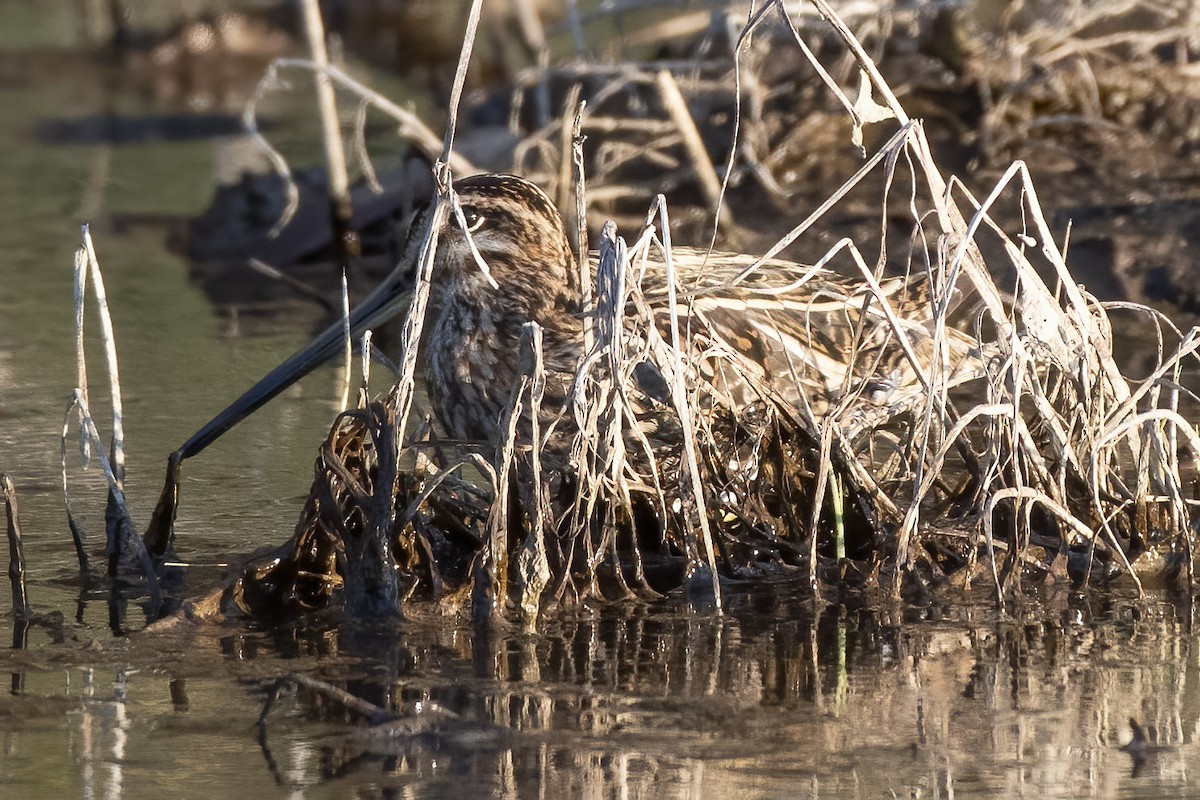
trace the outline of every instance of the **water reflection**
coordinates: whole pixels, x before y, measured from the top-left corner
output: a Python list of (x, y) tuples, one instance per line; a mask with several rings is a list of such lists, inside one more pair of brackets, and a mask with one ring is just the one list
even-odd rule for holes
[[(535, 634), (466, 627), (428, 607), (411, 608), (407, 619), (387, 624), (312, 624), (264, 632), (184, 625), (109, 642), (65, 641), (7, 655), (14, 691), (1, 741), (0, 781), (23, 797), (55, 773), (66, 793), (92, 797), (141, 796), (170, 789), (178, 797), (287, 792), (296, 797), (823, 797), (1046, 797), (1173, 796), (1200, 791), (1193, 769), (1200, 709), (1191, 609), (1110, 597), (1101, 608), (1072, 604), (1000, 617), (989, 605), (961, 601), (922, 609), (817, 611), (785, 590), (745, 595), (721, 620), (671, 607), (619, 607), (560, 617)], [(256, 722), (270, 688), (288, 672), (316, 677), (400, 716), (392, 725), (368, 726), (341, 704), (305, 687), (285, 694), (271, 710), (256, 748)], [(414, 717), (416, 705), (452, 711), (453, 717)], [(1132, 746), (1131, 717), (1145, 730)]]
[[(756, 796), (877, 796), (879, 789), (915, 796), (1109, 796), (1120, 787), (1152, 796), (1166, 787), (1190, 786), (1187, 764), (1199, 718), (1188, 613), (1170, 605), (1113, 604), (1096, 624), (1083, 624), (1078, 615), (1002, 622), (986, 607), (945, 608), (942, 622), (890, 624), (877, 613), (827, 609), (815, 618), (793, 599), (757, 597), (723, 620), (664, 610), (620, 609), (563, 621), (537, 636), (411, 621), (393, 629), (352, 625), (308, 640), (327, 658), (358, 665), (332, 682), (363, 699), (395, 711), (433, 703), (458, 715), (426, 726), (407, 716), (401, 726), (363, 727), (342, 706), (310, 691), (298, 691), (290, 709), (273, 713), (264, 742), (269, 762), (293, 765), (275, 779), (293, 788), (354, 785), (369, 796), (622, 797), (725, 797), (736, 791)], [(1156, 731), (1154, 750), (1133, 759), (1119, 748), (1130, 738), (1130, 716)], [(276, 638), (272, 645), (294, 649), (297, 640)], [(288, 752), (300, 746), (309, 757)]]

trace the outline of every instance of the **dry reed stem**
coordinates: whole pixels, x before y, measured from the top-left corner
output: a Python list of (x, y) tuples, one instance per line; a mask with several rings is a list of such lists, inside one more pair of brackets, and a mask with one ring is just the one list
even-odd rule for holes
[(318, 0), (301, 0), (305, 34), (314, 67), (314, 81), (318, 113), (320, 119), (331, 209), (331, 219), (336, 249), (343, 271), (348, 267), (348, 260), (357, 248), (351, 244), (351, 237), (358, 238), (350, 229), (353, 213), (348, 174), (335, 93), (328, 74), (329, 61), (325, 41), (325, 32)]
[[(465, 34), (448, 107), (448, 122), (435, 172), (437, 195), (419, 253), (412, 299), (401, 337), (402, 358), (393, 409), (397, 420), (395, 436), (398, 447), (403, 447), (408, 418), (414, 393), (417, 354), (428, 306), (431, 276), (436, 253), (438, 233), (446, 221), (450, 206), (454, 206), (451, 171), (460, 169), (473, 170), (468, 163), (455, 156), (453, 148), (458, 112), (478, 25), (483, 0), (473, 0), (468, 16)], [(462, 225), (462, 210), (457, 207), (456, 211)]]
[(77, 390), (74, 394), (74, 402), (79, 414), (81, 431), (91, 442), (96, 451), (96, 456), (109, 487), (109, 498), (116, 511), (118, 541), (131, 545), (146, 582), (146, 587), (155, 611), (150, 615), (154, 616), (162, 605), (162, 596), (154, 563), (133, 523), (124, 498), (124, 493), (115, 475), (112, 464), (104, 453), (102, 441), (82, 393)]
[[(572, 180), (574, 187), (576, 231), (576, 257), (579, 273), (578, 277), (581, 307), (590, 310), (593, 306), (592, 291), (594, 276), (592, 272), (589, 253), (587, 225), (587, 201), (586, 176), (584, 162), (584, 137), (582, 132), (587, 101), (577, 100), (572, 128), (571, 152)], [(594, 325), (592, 316), (586, 313), (583, 317), (583, 351), (589, 352), (592, 346)]]
[(261, 711), (258, 721), (260, 731), (264, 729), (271, 711), (285, 688), (289, 685), (300, 686), (337, 703), (347, 710), (352, 712), (363, 718), (371, 725), (375, 725), (393, 721), (399, 718), (398, 714), (376, 705), (323, 681), (298, 673), (292, 673), (277, 680), (269, 693)]
[[(110, 459), (118, 486), (123, 488), (125, 469), (123, 407), (115, 340), (114, 328), (109, 309), (104, 283), (89, 228), (86, 224), (82, 230), (84, 247), (92, 280), (93, 293), (96, 299), (100, 322), (101, 338), (106, 358), (106, 365), (109, 378), (112, 412), (111, 452)], [(82, 338), (82, 330), (79, 331), (77, 341)], [(81, 366), (80, 370), (86, 373), (86, 369)], [(87, 400), (86, 393), (83, 397), (85, 404)], [(77, 320), (82, 318), (77, 313)]]
[(679, 323), (680, 311), (677, 296), (680, 286), (677, 279), (671, 250), (670, 227), (665, 197), (661, 194), (656, 197), (651, 213), (657, 212), (661, 226), (663, 255), (666, 275), (671, 353), (675, 356), (670, 383), (671, 398), (682, 429), (682, 462), (680, 494), (689, 518), (693, 512), (698, 520), (701, 540), (698, 554), (688, 553), (689, 560), (702, 559), (709, 573), (715, 610), (720, 614), (721, 604), (720, 574), (717, 565), (717, 558), (697, 452), (688, 390), (685, 380), (687, 369), (682, 360), (686, 351), (680, 336)]
[(709, 157), (699, 131), (675, 80), (670, 72), (666, 69), (657, 71), (656, 80), (661, 98), (673, 123), (682, 135), (684, 146), (692, 161), (692, 166), (698, 178), (703, 192), (714, 214), (719, 216), (719, 222), (731, 228), (734, 223), (728, 208), (721, 203), (722, 184)]
[(372, 331), (368, 329), (364, 332), (360, 342), (360, 371), (361, 378), (358, 395), (358, 407), (365, 407), (369, 402), (369, 386), (372, 355)]
[(9, 559), (8, 574), (11, 586), (12, 608), (15, 623), (19, 624), (30, 619), (30, 613), (25, 576), (25, 562), (15, 486), (7, 473), (0, 473), (0, 491), (4, 498), (6, 518), (6, 529), (9, 548)]
[[(556, 182), (555, 202), (557, 207), (564, 211), (570, 207), (571, 191), (578, 184), (573, 179), (575, 138), (578, 134), (575, 124), (568, 125), (567, 121), (572, 118), (579, 119), (576, 113), (580, 108), (582, 83), (573, 83), (569, 89), (562, 105), (563, 110), (560, 118), (559, 133), (560, 138), (558, 159), (559, 173)], [(579, 292), (582, 287), (571, 287)]]
[[(64, 414), (60, 440), (60, 476), (67, 519), (77, 557), (81, 577), (86, 579), (89, 575), (88, 558), (84, 544), (85, 534), (74, 512), (69, 490), (67, 459), (67, 443), (71, 430), (71, 415), (75, 408), (75, 396), (73, 393)], [(81, 452), (83, 443), (87, 442), (90, 450), (90, 442), (86, 437), (80, 436)], [(88, 455), (83, 454), (85, 463)]]

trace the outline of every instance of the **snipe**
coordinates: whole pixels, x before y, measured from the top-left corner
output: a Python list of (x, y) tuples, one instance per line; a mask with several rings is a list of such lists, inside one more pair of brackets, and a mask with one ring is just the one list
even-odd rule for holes
[[(775, 260), (756, 265), (753, 257), (673, 248), (679, 329), (687, 341), (685, 361), (696, 363), (689, 380), (706, 380), (733, 404), (749, 401), (764, 388), (819, 418), (835, 406), (845, 413), (848, 398), (861, 410), (878, 409), (883, 416), (917, 396), (935, 361), (952, 383), (975, 374), (974, 340), (955, 329), (947, 330), (944, 347), (935, 347), (926, 278), (886, 279), (875, 288), (824, 269)], [(518, 345), (523, 325), (530, 320), (542, 325), (547, 384), (544, 408), (559, 411), (567, 401), (583, 346), (583, 308), (573, 284), (576, 262), (560, 216), (549, 198), (533, 183), (512, 175), (484, 174), (459, 180), (453, 185), (463, 216), (452, 213), (440, 235), (432, 280), (432, 319), (427, 325), (425, 374), (434, 411), (449, 437), (470, 441), (492, 440), (516, 377)], [(228, 429), (340, 349), (344, 330), (339, 322), (277, 368), (193, 436), (178, 452), (183, 458), (192, 457)], [(408, 299), (400, 278), (393, 276), (351, 314), (354, 336), (400, 312)], [(639, 294), (643, 310), (664, 326), (668, 297), (666, 273), (661, 264), (643, 264)], [(413, 259), (420, 242), (411, 233), (406, 258)], [(485, 272), (471, 251), (471, 241), (489, 269)], [(644, 389), (653, 397), (654, 375)], [(411, 230), (424, 230), (420, 217)]]

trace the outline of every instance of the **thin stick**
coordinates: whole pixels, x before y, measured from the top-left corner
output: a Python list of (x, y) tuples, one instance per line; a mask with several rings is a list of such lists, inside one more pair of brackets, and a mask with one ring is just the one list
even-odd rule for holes
[(517, 602), (524, 628), (531, 632), (535, 626), (541, 603), (541, 596), (551, 577), (546, 548), (545, 534), (547, 502), (542, 474), (541, 453), (543, 442), (540, 420), (546, 380), (542, 349), (542, 328), (536, 322), (528, 322), (521, 328), (519, 372), (529, 376), (529, 412), (530, 424), (532, 509), (528, 510), (529, 532), (521, 549), (515, 558), (515, 570), (519, 582)]
[[(672, 401), (680, 421), (682, 435), (681, 490), (689, 491), (697, 514), (706, 565), (710, 573), (714, 607), (717, 614), (721, 614), (722, 602), (719, 573), (717, 568), (715, 544), (708, 515), (698, 457), (691, 411), (685, 379), (686, 371), (681, 363), (676, 363), (672, 371), (670, 388)], [(655, 204), (661, 225), (664, 264), (666, 276), (670, 341), (673, 357), (683, 359), (688, 349), (681, 343), (677, 292), (681, 291), (671, 253), (670, 226), (665, 195), (656, 196)]]
[(349, 258), (361, 254), (357, 233), (351, 229), (352, 207), (346, 163), (334, 89), (328, 74), (329, 61), (326, 47), (324, 30), (318, 0), (302, 0), (306, 37), (315, 68), (314, 79), (322, 130), (330, 203), (331, 223), (339, 262), (344, 274), (349, 265)]
[(684, 145), (691, 159), (702, 190), (714, 214), (719, 214), (720, 222), (728, 226), (733, 225), (732, 216), (726, 207), (721, 204), (721, 181), (709, 156), (694, 120), (672, 74), (666, 70), (661, 70), (656, 74), (657, 83), (664, 105), (683, 138)]
[(258, 721), (259, 727), (264, 727), (269, 713), (282, 690), (289, 685), (301, 686), (336, 702), (365, 719), (370, 725), (379, 725), (403, 720), (407, 723), (405, 732), (414, 735), (448, 721), (458, 719), (458, 714), (434, 702), (420, 701), (409, 705), (400, 713), (376, 705), (325, 682), (302, 674), (292, 673), (281, 678), (276, 682), (264, 705)]
[[(88, 274), (86, 249), (82, 247), (76, 250), (74, 261), (74, 278), (75, 340), (77, 374), (76, 379), (76, 389), (85, 400), (89, 397), (84, 340), (84, 320), (86, 287)], [(90, 441), (81, 435), (80, 442), (81, 454), (86, 464), (90, 454)]]
[(269, 713), (282, 690), (289, 684), (301, 686), (336, 702), (348, 710), (364, 718), (370, 724), (374, 725), (399, 719), (397, 714), (325, 682), (301, 674), (293, 673), (278, 680), (265, 702), (258, 721), (259, 726), (265, 726)]
[(577, 258), (580, 305), (584, 312), (583, 317), (584, 340), (583, 353), (591, 352), (593, 341), (594, 316), (592, 312), (592, 288), (593, 278), (590, 266), (587, 224), (587, 204), (586, 185), (583, 149), (585, 138), (582, 133), (583, 118), (586, 107), (586, 100), (579, 100), (572, 128), (572, 147), (571, 156), (575, 189), (575, 209), (577, 232)]
[[(64, 416), (60, 446), (60, 457), (61, 477), (64, 501), (69, 527), (76, 552), (80, 570), (80, 575), (86, 580), (89, 574), (89, 564), (84, 542), (84, 532), (73, 512), (69, 491), (67, 469), (67, 440), (70, 433), (70, 416), (76, 405), (76, 398), (83, 390), (78, 388), (72, 395)], [(88, 441), (81, 431), (82, 443)]]
[(29, 620), (29, 606), (25, 578), (25, 563), (15, 487), (10, 477), (5, 473), (0, 473), (0, 490), (3, 494), (5, 503), (10, 560), (8, 570), (11, 586), (14, 619), (19, 623)]
[(457, 117), (468, 68), (476, 37), (483, 0), (473, 0), (469, 12), (462, 46), (449, 101), (447, 123), (443, 141), (441, 161), (449, 165), (458, 121)]
[(348, 407), (350, 387), (352, 378), (354, 350), (351, 335), (349, 298), (348, 297), (348, 285), (346, 269), (344, 267), (341, 272), (341, 290), (344, 348), (344, 366), (339, 405), (339, 413), (346, 411)]
[(363, 334), (360, 341), (361, 369), (361, 380), (359, 396), (359, 405), (364, 408), (369, 402), (369, 387), (372, 347), (372, 332), (369, 328)]
[(561, 118), (559, 171), (556, 189), (556, 205), (559, 210), (567, 209), (572, 185), (574, 134), (574, 125), (568, 125), (569, 116), (580, 104), (581, 83), (573, 83), (569, 90), (563, 104), (563, 112)]
[(147, 589), (155, 609), (160, 608), (162, 603), (161, 591), (153, 562), (141, 538), (137, 533), (128, 510), (121, 487), (117, 484), (114, 472), (109, 460), (104, 454), (101, 439), (85, 400), (77, 390), (74, 397), (79, 408), (81, 428), (92, 441), (97, 450), (97, 456), (109, 485), (109, 497), (118, 519), (117, 526), (122, 539), (132, 543), (134, 551), (142, 568), (147, 585)]
[(105, 351), (111, 391), (112, 416), (111, 461), (114, 474), (119, 488), (123, 488), (125, 473), (125, 462), (123, 420), (123, 408), (114, 331), (107, 301), (105, 287), (88, 225), (82, 227), (84, 245), (91, 273), (94, 294), (97, 302), (101, 328), (101, 336)]
[(438, 195), (420, 253), (412, 301), (402, 334), (402, 356), (398, 386), (399, 391), (393, 392), (397, 416), (396, 437), (398, 444), (403, 444), (415, 388), (415, 372), (421, 334), (424, 325), (439, 231), (447, 219), (452, 177), (456, 162), (453, 149), (459, 107), (471, 54), (478, 28), (482, 0), (473, 0), (468, 16), (466, 31), (449, 103), (446, 129), (435, 177), (438, 184)]

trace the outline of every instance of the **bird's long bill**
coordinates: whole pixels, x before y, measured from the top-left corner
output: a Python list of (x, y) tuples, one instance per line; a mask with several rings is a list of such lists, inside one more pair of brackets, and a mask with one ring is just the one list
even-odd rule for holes
[[(190, 437), (177, 452), (182, 460), (196, 455), (245, 418), (344, 348), (345, 333), (343, 320), (339, 320), (321, 333), (307, 346), (284, 361)], [(350, 334), (352, 341), (357, 340), (364, 331), (378, 326), (402, 312), (409, 304), (412, 294), (401, 271), (397, 270), (380, 284), (372, 293), (353, 309), (350, 315)]]

